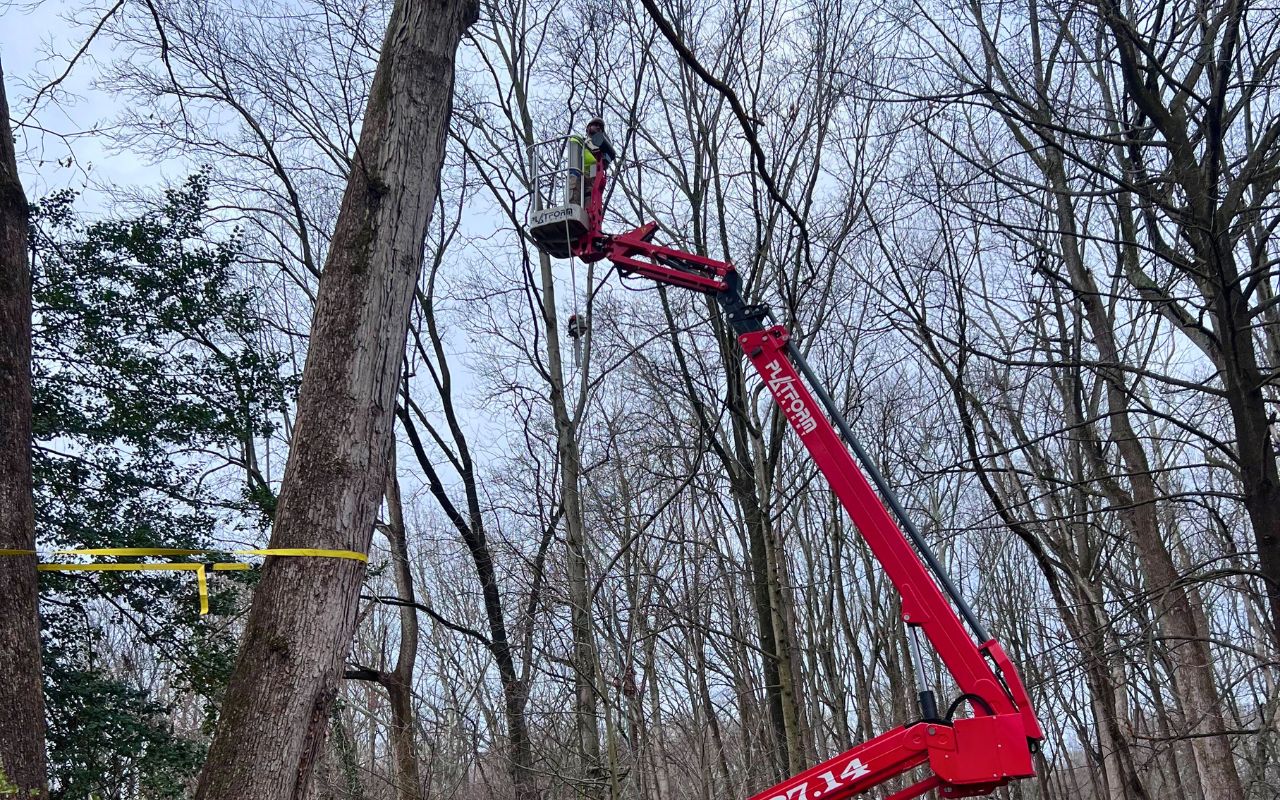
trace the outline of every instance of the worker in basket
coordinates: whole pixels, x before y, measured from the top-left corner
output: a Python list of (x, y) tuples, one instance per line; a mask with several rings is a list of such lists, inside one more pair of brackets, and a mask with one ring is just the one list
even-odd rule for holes
[[(604, 130), (603, 120), (598, 116), (588, 121), (585, 137), (574, 136), (570, 138), (581, 147), (583, 167), (581, 174), (572, 165), (570, 169), (570, 197), (576, 200), (580, 198), (583, 206), (589, 205), (591, 192), (598, 164), (607, 166), (615, 160), (617, 156), (612, 144)], [(585, 179), (585, 186), (579, 187), (580, 174)]]

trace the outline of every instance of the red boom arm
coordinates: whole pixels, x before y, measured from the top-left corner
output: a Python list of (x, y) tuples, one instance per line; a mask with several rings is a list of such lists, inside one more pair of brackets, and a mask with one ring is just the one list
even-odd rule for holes
[[(1043, 735), (1018, 672), (997, 641), (989, 637), (949, 580), (872, 463), (861, 450), (834, 403), (820, 386), (782, 325), (763, 326), (764, 309), (746, 304), (739, 294), (740, 279), (731, 264), (651, 243), (658, 226), (655, 222), (619, 236), (601, 233), (606, 175), (603, 166), (596, 173), (587, 210), (590, 229), (572, 244), (572, 253), (585, 261), (611, 260), (621, 272), (714, 295), (738, 333), (739, 344), (900, 595), (902, 618), (914, 646), (914, 630), (922, 632), (952, 676), (975, 716), (951, 720), (939, 718), (932, 690), (920, 686), (922, 720), (885, 733), (754, 796), (751, 800), (838, 800), (858, 794), (926, 763), (932, 775), (890, 796), (890, 800), (908, 800), (935, 788), (945, 797), (982, 795), (1015, 779), (1033, 776), (1032, 753)], [(854, 451), (881, 491), (879, 495), (849, 449)], [(888, 501), (899, 521), (885, 507)]]

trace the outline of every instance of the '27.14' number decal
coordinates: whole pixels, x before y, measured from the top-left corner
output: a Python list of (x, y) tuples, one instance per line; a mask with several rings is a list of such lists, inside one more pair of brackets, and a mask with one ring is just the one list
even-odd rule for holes
[(804, 800), (825, 796), (842, 787), (847, 783), (858, 779), (870, 773), (870, 769), (858, 758), (852, 758), (837, 777), (832, 770), (828, 770), (818, 775), (816, 779), (823, 780), (824, 786), (816, 787), (812, 793), (808, 792), (810, 781), (804, 781), (787, 788), (784, 793), (773, 796), (768, 800)]

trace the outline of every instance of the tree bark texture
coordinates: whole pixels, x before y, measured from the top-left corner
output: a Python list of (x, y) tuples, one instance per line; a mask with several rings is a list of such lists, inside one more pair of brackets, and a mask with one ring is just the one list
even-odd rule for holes
[[(31, 550), (35, 549), (31, 449), (32, 424), (31, 369), (31, 276), (27, 250), (28, 206), (18, 174), (2, 70), (0, 70), (0, 550)], [(47, 797), (36, 559), (34, 555), (0, 555), (0, 734), (0, 796), (8, 792), (17, 797)]]
[[(319, 289), (298, 403), (297, 421), (270, 544), (274, 548), (322, 548), (367, 552), (387, 478), (396, 395), (413, 293), (421, 268), (426, 231), (438, 193), (440, 168), (451, 109), (455, 53), (462, 33), (477, 18), (477, 5), (469, 0), (396, 0), (371, 88), (360, 138)], [(279, 800), (302, 798), (324, 739), (329, 710), (355, 623), (364, 565), (348, 558), (268, 558), (254, 597), (239, 658), (222, 707), (222, 717), (195, 794), (202, 800)]]

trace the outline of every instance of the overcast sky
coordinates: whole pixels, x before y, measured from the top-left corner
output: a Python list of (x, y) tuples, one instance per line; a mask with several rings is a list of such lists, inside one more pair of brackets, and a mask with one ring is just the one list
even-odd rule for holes
[(157, 184), (165, 177), (180, 177), (184, 172), (182, 165), (151, 165), (126, 154), (109, 152), (101, 135), (74, 135), (110, 124), (118, 111), (113, 98), (93, 86), (99, 64), (112, 58), (108, 41), (100, 37), (58, 88), (65, 90), (54, 102), (43, 101), (37, 112), (28, 118), (35, 92), (65, 70), (68, 59), (82, 46), (90, 28), (71, 23), (70, 13), (87, 5), (83, 0), (40, 0), (36, 2), (0, 1), (0, 55), (11, 112), (16, 129), (19, 167), (27, 196), (33, 200), (57, 189), (71, 188), (87, 192), (82, 208), (98, 206), (104, 199), (98, 192), (116, 187), (133, 188)]

